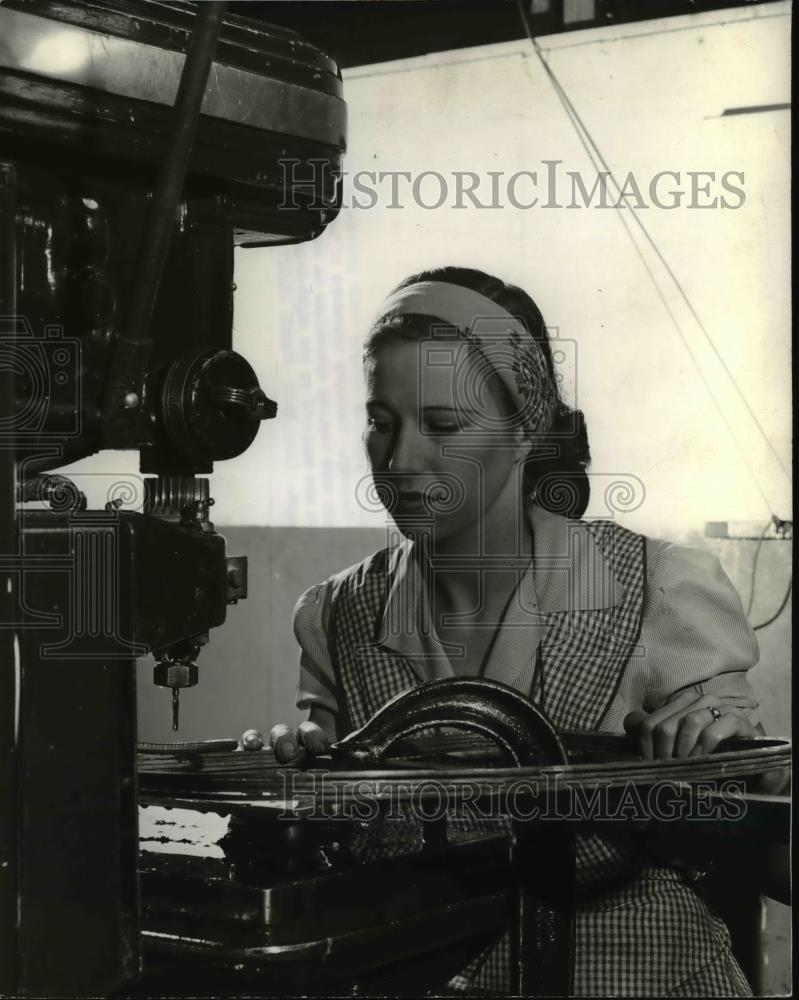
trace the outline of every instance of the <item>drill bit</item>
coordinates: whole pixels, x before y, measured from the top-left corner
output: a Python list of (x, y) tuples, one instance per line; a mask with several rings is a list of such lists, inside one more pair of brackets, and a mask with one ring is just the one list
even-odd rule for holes
[(172, 727), (173, 731), (177, 732), (179, 727), (179, 687), (172, 687)]

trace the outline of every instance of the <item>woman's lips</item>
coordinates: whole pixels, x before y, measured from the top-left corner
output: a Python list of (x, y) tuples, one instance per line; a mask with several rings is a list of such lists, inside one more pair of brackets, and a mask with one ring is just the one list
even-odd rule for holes
[(399, 491), (397, 494), (397, 505), (402, 507), (423, 509), (425, 506), (425, 494), (419, 491)]
[(378, 484), (378, 493), (384, 506), (391, 512), (414, 513), (423, 513), (432, 514), (436, 512), (442, 488), (437, 484), (426, 485), (419, 489), (398, 489), (396, 483), (382, 482)]
[(419, 490), (399, 490), (396, 495), (396, 500), (395, 509), (414, 511), (427, 511), (426, 494)]

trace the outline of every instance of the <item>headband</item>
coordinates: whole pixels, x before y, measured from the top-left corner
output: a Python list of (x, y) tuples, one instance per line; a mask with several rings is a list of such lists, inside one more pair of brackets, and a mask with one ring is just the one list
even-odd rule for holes
[[(422, 281), (397, 290), (386, 299), (372, 328), (383, 326), (400, 315), (419, 314), (439, 319), (459, 330), (468, 342), (479, 351), (488, 367), (500, 378), (515, 406), (515, 422), (520, 424), (529, 432), (550, 430), (557, 401), (555, 383), (549, 375), (545, 359), (539, 344), (520, 320), (489, 298), (471, 289), (451, 283), (436, 281)], [(465, 387), (467, 391), (474, 375), (470, 371)]]

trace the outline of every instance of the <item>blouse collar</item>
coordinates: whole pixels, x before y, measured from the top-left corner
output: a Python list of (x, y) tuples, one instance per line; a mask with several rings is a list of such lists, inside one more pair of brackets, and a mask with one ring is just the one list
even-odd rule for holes
[[(538, 634), (548, 615), (568, 612), (598, 610), (617, 606), (624, 598), (624, 588), (614, 576), (586, 523), (551, 513), (531, 502), (527, 511), (533, 539), (533, 555), (522, 574), (517, 588), (500, 626), (495, 648), (503, 648), (510, 632), (517, 636), (519, 626), (533, 626)], [(431, 660), (431, 676), (452, 676), (445, 664), (436, 669), (435, 662), (445, 656), (432, 627), (430, 602), (425, 599), (426, 589), (411, 540), (403, 539), (395, 551), (391, 565), (392, 581), (377, 634), (378, 644), (403, 656)]]

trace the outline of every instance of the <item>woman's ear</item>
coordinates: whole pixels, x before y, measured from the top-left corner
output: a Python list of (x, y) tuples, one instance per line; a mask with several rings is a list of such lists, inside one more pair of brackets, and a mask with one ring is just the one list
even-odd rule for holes
[(522, 427), (515, 427), (512, 432), (512, 443), (514, 459), (514, 463), (518, 464), (528, 458), (533, 447), (533, 443), (528, 432)]

